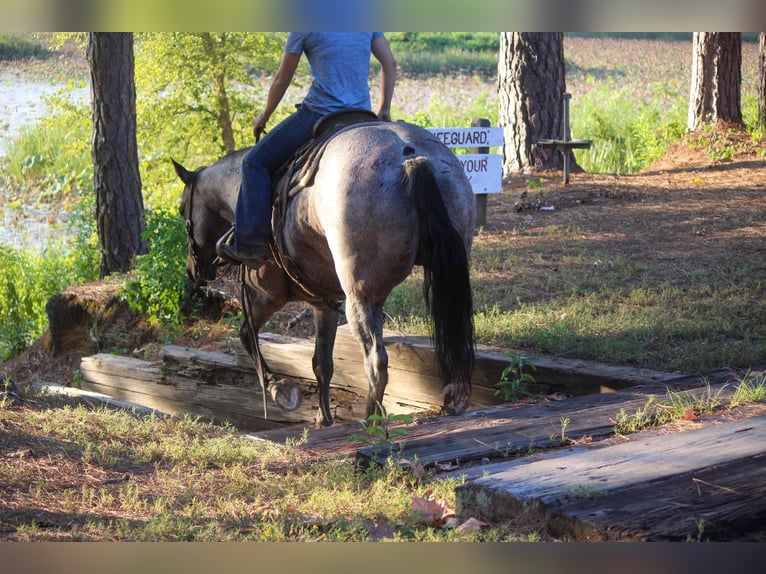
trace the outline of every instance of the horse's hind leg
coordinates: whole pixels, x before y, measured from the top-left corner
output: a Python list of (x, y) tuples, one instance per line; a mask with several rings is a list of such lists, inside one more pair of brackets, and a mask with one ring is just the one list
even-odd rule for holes
[(316, 331), (315, 347), (312, 365), (319, 389), (319, 406), (316, 419), (316, 426), (330, 426), (333, 421), (329, 400), (330, 384), (334, 371), (333, 358), (333, 350), (337, 331), (338, 311), (326, 305), (313, 306)]
[(348, 321), (357, 339), (361, 344), (364, 356), (364, 364), (369, 383), (369, 389), (366, 407), (366, 417), (379, 411), (379, 407), (382, 403), (385, 390), (388, 380), (388, 356), (384, 347), (382, 330), (383, 320), (383, 312), (382, 305), (378, 305), (353, 296), (349, 295), (346, 304), (346, 312)]

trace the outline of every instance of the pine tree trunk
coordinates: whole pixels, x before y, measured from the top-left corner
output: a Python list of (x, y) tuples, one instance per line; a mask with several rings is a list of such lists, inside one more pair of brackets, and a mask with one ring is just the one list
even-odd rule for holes
[(131, 33), (90, 33), (87, 53), (90, 69), (93, 126), (92, 157), (94, 165), (94, 185), (98, 234), (101, 252), (100, 275), (104, 277), (114, 272), (125, 272), (131, 268), (136, 255), (145, 252), (145, 246), (141, 237), (144, 230), (143, 207), (136, 141), (136, 111), (133, 50), (133, 37)]
[[(535, 144), (542, 139), (562, 139), (562, 130), (565, 83), (565, 69), (562, 33), (526, 33), (502, 32), (500, 38), (500, 51), (498, 69), (498, 91), (499, 125), (504, 128), (503, 165), (504, 173), (533, 171), (540, 168), (559, 169), (563, 168), (563, 157), (559, 151), (543, 149)], [(579, 170), (573, 155), (570, 151), (570, 165), (573, 171)]]
[(758, 90), (758, 126), (762, 131), (766, 131), (766, 32), (761, 32), (759, 38), (759, 62), (758, 67), (759, 71)]
[(695, 131), (700, 125), (719, 122), (742, 123), (740, 92), (741, 88), (741, 33), (701, 32), (694, 32), (692, 76), (687, 124), (688, 131)]

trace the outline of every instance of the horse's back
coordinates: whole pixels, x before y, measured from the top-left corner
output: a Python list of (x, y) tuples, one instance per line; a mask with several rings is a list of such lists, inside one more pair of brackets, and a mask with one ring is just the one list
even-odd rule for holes
[(420, 157), (426, 158), (453, 224), (470, 247), (475, 215), (473, 194), (460, 163), (453, 153), (427, 130), (404, 122), (386, 122), (377, 124), (361, 126), (342, 133), (327, 146), (316, 181), (330, 217), (335, 213), (347, 224), (356, 224), (362, 232), (371, 226), (383, 228), (393, 233), (396, 229), (411, 228), (416, 220), (413, 198), (407, 196), (402, 181), (405, 161)]
[(472, 192), (458, 160), (441, 142), (426, 130), (410, 124), (388, 122), (352, 128), (338, 135), (325, 149), (311, 192), (311, 200), (318, 226), (327, 238), (338, 276), (345, 290), (359, 287), (378, 292), (383, 299), (393, 287), (408, 276), (418, 257), (420, 223), (415, 202), (406, 183), (404, 164), (409, 160), (425, 157), (453, 224), (470, 250), (474, 221), (474, 202)]

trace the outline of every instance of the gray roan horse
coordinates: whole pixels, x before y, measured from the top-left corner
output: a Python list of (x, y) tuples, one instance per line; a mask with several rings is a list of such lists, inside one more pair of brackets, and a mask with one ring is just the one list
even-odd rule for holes
[[(264, 397), (276, 383), (258, 349), (258, 331), (269, 318), (289, 301), (302, 300), (313, 306), (316, 331), (315, 349), (312, 364), (319, 388), (318, 427), (332, 424), (329, 393), (333, 369), (332, 355), (341, 303), (345, 298), (345, 314), (352, 331), (361, 346), (369, 385), (367, 416), (379, 409), (388, 380), (388, 358), (383, 342), (383, 306), (391, 290), (409, 275), (415, 264), (424, 266), (424, 295), (432, 320), (432, 334), (443, 385), (444, 410), (449, 414), (460, 414), (469, 406), (475, 349), (468, 261), (475, 219), (474, 199), (470, 184), (454, 154), (427, 130), (407, 123), (370, 121), (343, 128), (327, 142), (315, 167), (280, 177), (292, 181), (281, 194), (275, 192), (273, 261), (256, 270), (242, 269), (244, 321), (239, 335), (259, 371)], [(186, 220), (189, 242), (188, 275), (198, 286), (216, 276), (215, 244), (231, 227), (239, 187), (241, 159), (248, 150), (240, 150), (192, 173), (174, 161), (176, 172), (185, 184), (180, 211)], [(276, 402), (288, 409), (299, 393), (293, 388), (291, 397)]]

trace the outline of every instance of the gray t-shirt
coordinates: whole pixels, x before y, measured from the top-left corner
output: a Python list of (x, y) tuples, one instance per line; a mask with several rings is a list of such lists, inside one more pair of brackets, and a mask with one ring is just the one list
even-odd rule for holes
[(348, 32), (336, 33), (316, 32), (302, 33), (290, 32), (285, 47), (288, 53), (306, 54), (313, 76), (313, 81), (303, 104), (313, 111), (324, 114), (348, 108), (371, 108), (368, 79), (372, 41), (384, 34), (380, 32)]

